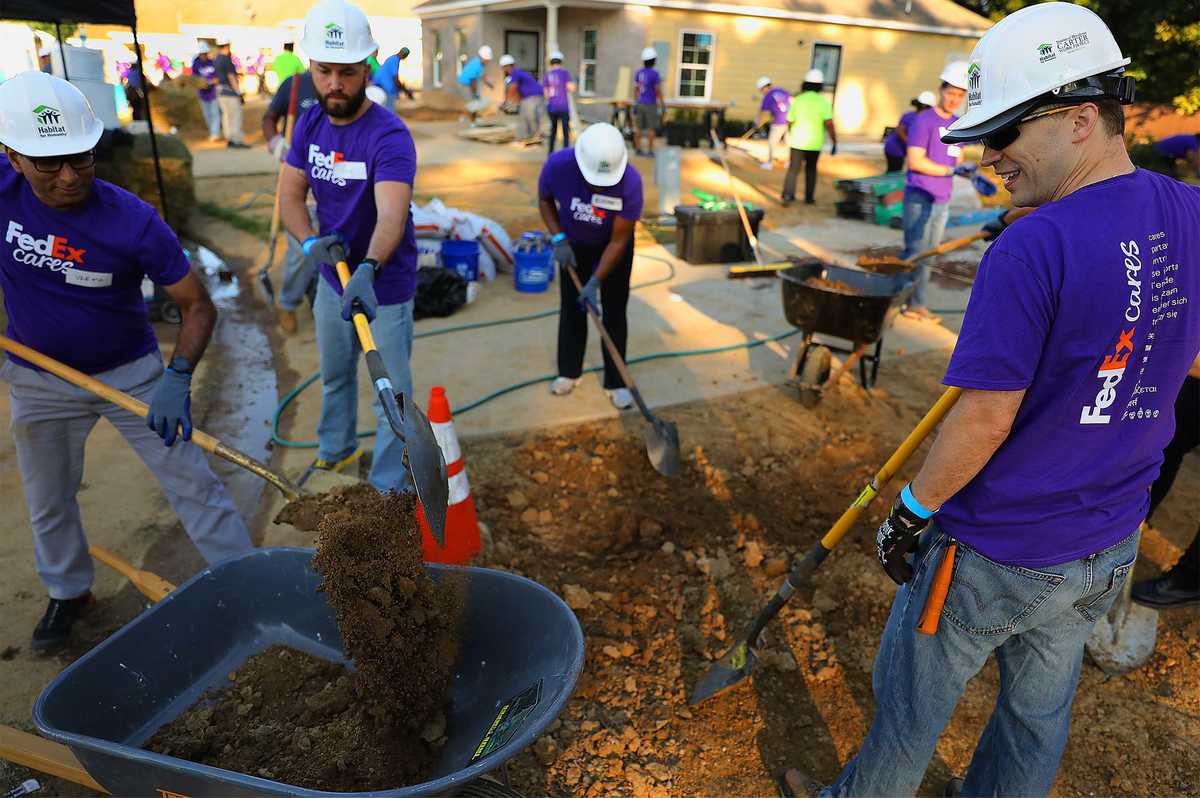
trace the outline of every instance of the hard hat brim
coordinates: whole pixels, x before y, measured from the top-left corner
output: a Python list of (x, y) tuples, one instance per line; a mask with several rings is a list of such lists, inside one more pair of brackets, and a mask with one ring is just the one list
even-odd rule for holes
[(575, 160), (584, 178), (590, 185), (601, 188), (605, 188), (613, 186), (620, 182), (628, 165), (628, 154), (623, 155), (619, 168), (609, 173), (600, 173), (586, 166), (576, 148)]
[(103, 122), (98, 119), (93, 119), (93, 123), (85, 133), (75, 137), (70, 137), (66, 140), (26, 141), (18, 140), (0, 141), (0, 143), (27, 157), (41, 157), (64, 156), (86, 152), (94, 148), (103, 134), (104, 130)]

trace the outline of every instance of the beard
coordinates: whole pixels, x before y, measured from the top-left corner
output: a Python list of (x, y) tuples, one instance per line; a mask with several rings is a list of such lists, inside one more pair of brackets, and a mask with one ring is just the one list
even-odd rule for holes
[(366, 81), (353, 97), (340, 92), (332, 92), (323, 96), (318, 95), (318, 100), (322, 108), (328, 116), (335, 118), (346, 118), (353, 117), (359, 110), (366, 99)]

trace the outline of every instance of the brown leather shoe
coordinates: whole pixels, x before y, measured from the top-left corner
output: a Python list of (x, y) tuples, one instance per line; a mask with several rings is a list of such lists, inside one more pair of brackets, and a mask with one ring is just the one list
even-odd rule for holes
[(776, 779), (780, 794), (782, 798), (818, 798), (825, 785), (812, 778), (808, 773), (799, 769), (793, 768), (784, 771)]
[(277, 312), (277, 320), (281, 331), (287, 335), (291, 335), (295, 334), (298, 328), (298, 322), (296, 312), (292, 310), (279, 309)]

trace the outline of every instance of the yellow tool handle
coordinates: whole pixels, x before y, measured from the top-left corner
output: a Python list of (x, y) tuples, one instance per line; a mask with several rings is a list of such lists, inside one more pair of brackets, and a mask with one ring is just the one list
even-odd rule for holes
[[(377, 350), (367, 317), (362, 311), (354, 311), (352, 318), (364, 353)], [(344, 291), (351, 277), (350, 268), (346, 261), (342, 260), (337, 263), (335, 268)]]
[(847, 509), (821, 540), (821, 544), (826, 549), (832, 549), (849, 530), (873, 498), (886, 486), (897, 471), (902, 467), (930, 433), (953, 407), (960, 397), (962, 389), (957, 387), (949, 387), (876, 474), (872, 482)]
[[(5, 350), (27, 361), (140, 417), (148, 417), (148, 406), (143, 402), (90, 376), (0, 334), (0, 348)], [(249, 470), (275, 485), (289, 501), (305, 494), (301, 490), (284, 477), (269, 470), (266, 465), (233, 448), (226, 445), (214, 437), (198, 429), (193, 429), (190, 441), (202, 449)]]
[(106, 790), (90, 776), (76, 757), (67, 746), (51, 741), (5, 725), (0, 725), (0, 758), (19, 765), (53, 776), (64, 779), (101, 793), (108, 794)]
[(91, 545), (88, 552), (96, 559), (112, 568), (125, 577), (145, 596), (155, 602), (160, 601), (173, 591), (176, 586), (168, 581), (149, 571), (138, 569), (102, 547)]
[(976, 241), (986, 238), (991, 234), (986, 231), (979, 231), (971, 235), (963, 237), (942, 243), (938, 246), (920, 253), (911, 257), (906, 261), (900, 262), (910, 265), (922, 259), (936, 255), (943, 254), (967, 246)]

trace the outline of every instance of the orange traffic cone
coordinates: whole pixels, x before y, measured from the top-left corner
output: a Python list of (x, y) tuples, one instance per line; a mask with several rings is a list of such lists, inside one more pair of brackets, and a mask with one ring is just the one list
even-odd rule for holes
[(461, 451), (456, 434), (444, 388), (436, 385), (431, 391), (427, 413), (447, 465), (449, 492), (444, 547), (439, 547), (432, 535), (422, 509), (418, 503), (418, 520), (421, 530), (424, 559), (429, 562), (462, 565), (468, 564), (480, 551), (480, 530)]

